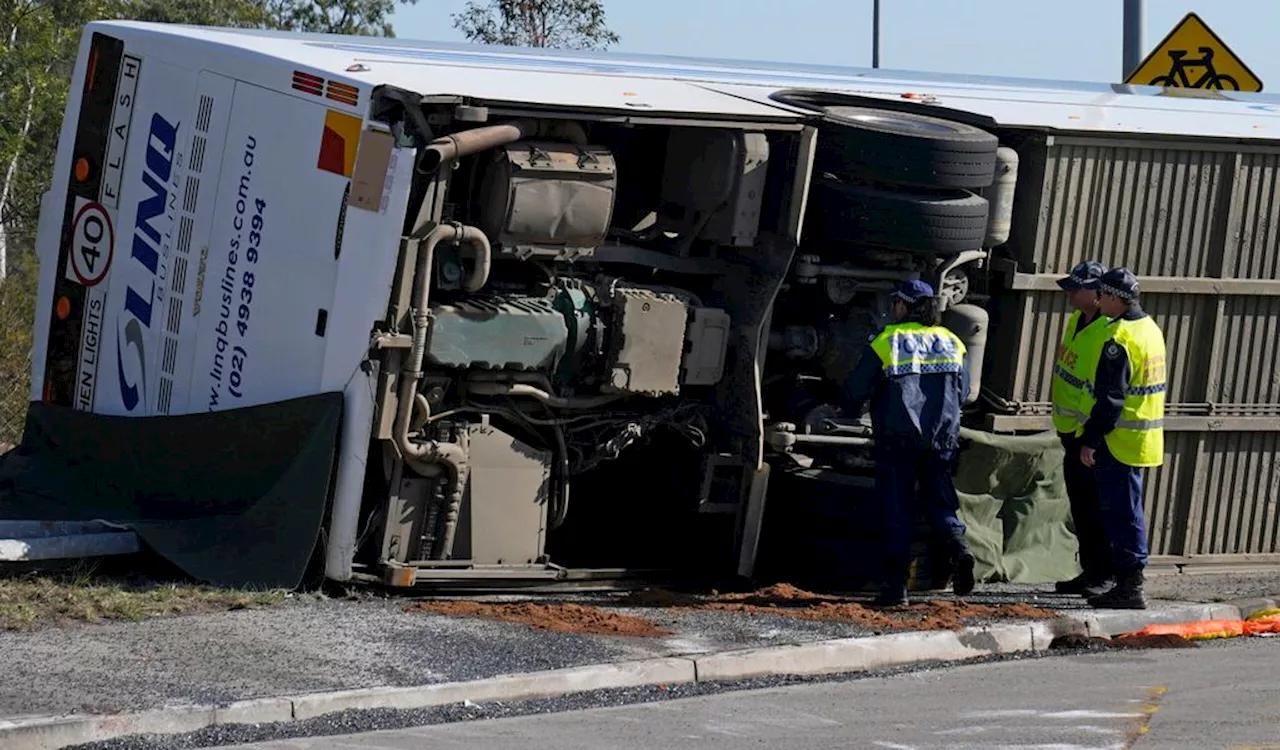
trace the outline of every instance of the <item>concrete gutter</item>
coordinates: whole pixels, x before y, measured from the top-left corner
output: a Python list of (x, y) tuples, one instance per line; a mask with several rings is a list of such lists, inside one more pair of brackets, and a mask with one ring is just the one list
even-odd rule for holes
[(128, 714), (45, 716), (0, 720), (0, 746), (8, 750), (53, 750), (79, 744), (129, 736), (183, 734), (216, 725), (278, 723), (300, 721), (351, 709), (417, 709), (465, 702), (507, 702), (616, 688), (680, 684), (785, 675), (829, 675), (898, 667), (925, 662), (957, 662), (986, 656), (1047, 650), (1054, 637), (1069, 634), (1109, 637), (1155, 624), (1246, 618), (1257, 611), (1280, 606), (1275, 599), (1253, 598), (1218, 604), (1185, 604), (1154, 611), (1103, 611), (1066, 614), (1057, 619), (968, 628), (958, 631), (929, 631), (842, 639), (696, 655), (657, 658), (499, 676), (480, 680), (400, 688), (370, 688), (241, 701), (225, 705), (177, 706)]

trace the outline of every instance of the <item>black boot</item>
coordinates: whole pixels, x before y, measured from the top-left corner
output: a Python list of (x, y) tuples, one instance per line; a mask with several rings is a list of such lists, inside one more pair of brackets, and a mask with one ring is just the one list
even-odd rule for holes
[(1055, 583), (1055, 592), (1060, 594), (1079, 595), (1086, 597), (1094, 597), (1102, 594), (1110, 588), (1112, 580), (1087, 573), (1083, 573), (1075, 578), (1068, 581), (1063, 581)]
[(1074, 595), (1080, 595), (1084, 587), (1089, 582), (1086, 574), (1082, 573), (1071, 580), (1055, 582), (1054, 592), (1061, 594)]
[(908, 604), (907, 590), (905, 585), (887, 584), (882, 586), (877, 596), (873, 602), (873, 606), (882, 607), (890, 607), (906, 605)]
[(1104, 593), (1089, 597), (1087, 601), (1090, 606), (1096, 608), (1135, 609), (1147, 609), (1147, 603), (1144, 590), (1144, 575), (1142, 569), (1118, 576), (1116, 585)]
[(1080, 591), (1080, 595), (1086, 598), (1086, 599), (1099, 596), (1107, 592), (1113, 587), (1115, 583), (1114, 579), (1107, 578), (1105, 579), (1099, 579), (1085, 584)]
[(974, 569), (976, 561), (962, 535), (956, 535), (949, 540), (949, 544), (952, 572), (953, 593), (957, 596), (965, 596), (971, 593), (974, 589), (975, 584)]
[(966, 596), (974, 590), (975, 584), (974, 568), (976, 560), (968, 550), (964, 549), (956, 554), (953, 564), (953, 593), (958, 596)]

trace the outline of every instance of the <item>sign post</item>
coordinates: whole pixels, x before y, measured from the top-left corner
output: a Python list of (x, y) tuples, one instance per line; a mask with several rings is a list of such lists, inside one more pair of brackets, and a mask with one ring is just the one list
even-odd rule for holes
[(1148, 85), (1176, 88), (1261, 92), (1264, 83), (1249, 68), (1207, 25), (1196, 13), (1190, 11), (1138, 66), (1126, 77), (1125, 84)]

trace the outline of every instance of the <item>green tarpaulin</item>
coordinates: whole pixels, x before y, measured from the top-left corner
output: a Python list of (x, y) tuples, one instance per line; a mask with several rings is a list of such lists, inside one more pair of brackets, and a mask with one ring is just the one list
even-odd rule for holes
[[(976, 575), (984, 582), (1044, 583), (1073, 578), (1078, 572), (1077, 545), (1062, 477), (1063, 450), (1054, 432), (1019, 437), (965, 430), (955, 480), (960, 502), (960, 515), (967, 527), (967, 539), (977, 559)], [(802, 467), (784, 459), (773, 464), (756, 572), (766, 581), (784, 581), (816, 589), (835, 590), (867, 589), (879, 581), (881, 548), (880, 503), (868, 475), (859, 477), (842, 470)], [(929, 530), (921, 514), (914, 549), (912, 588), (930, 588), (933, 565), (945, 556), (943, 544), (930, 545)]]
[(961, 517), (968, 527), (967, 539), (977, 559), (979, 580), (1042, 583), (1071, 579), (1080, 572), (1077, 559), (1078, 547), (1062, 475), (1063, 449), (1055, 432), (1021, 436), (999, 435), (967, 429), (961, 432), (965, 443), (954, 478), (961, 506)]
[(335, 466), (343, 394), (328, 393), (259, 406), (193, 415), (136, 418), (97, 415), (41, 403), (31, 403), (21, 445), (0, 458), (0, 520), (107, 521), (129, 526), (149, 548), (194, 578), (221, 586), (295, 588), (302, 580), (317, 543)]

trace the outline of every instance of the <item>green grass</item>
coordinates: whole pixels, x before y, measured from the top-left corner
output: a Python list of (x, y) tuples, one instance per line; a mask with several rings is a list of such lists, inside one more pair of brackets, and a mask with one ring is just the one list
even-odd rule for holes
[(27, 630), (39, 627), (110, 621), (138, 621), (161, 616), (208, 613), (279, 606), (291, 599), (287, 591), (255, 591), (217, 588), (185, 583), (138, 578), (116, 578), (98, 575), (92, 567), (78, 566), (66, 572), (29, 574), (0, 577), (0, 630)]

